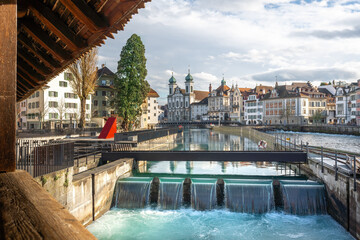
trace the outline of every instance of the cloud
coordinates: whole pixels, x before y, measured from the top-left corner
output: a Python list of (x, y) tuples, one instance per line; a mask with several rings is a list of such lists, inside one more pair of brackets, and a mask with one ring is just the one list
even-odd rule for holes
[(305, 81), (320, 81), (343, 80), (353, 80), (359, 78), (359, 73), (352, 70), (348, 70), (341, 68), (331, 67), (333, 68), (327, 68), (305, 69), (281, 69), (269, 71), (252, 75), (246, 76), (246, 79), (251, 80), (251, 79), (257, 82), (262, 82), (273, 83), (277, 80), (279, 82)]
[(302, 37), (311, 36), (323, 39), (345, 38), (360, 38), (360, 25), (358, 26), (356, 26), (351, 29), (335, 30), (333, 31), (319, 30), (308, 32), (300, 32), (292, 33), (293, 36), (298, 36)]
[(105, 45), (99, 49), (99, 54), (111, 70), (116, 70), (121, 50), (128, 38), (134, 33), (140, 36), (146, 48), (146, 52), (148, 75), (147, 79), (153, 88), (158, 91), (161, 97), (165, 101), (168, 91), (168, 81), (171, 76), (172, 69), (179, 85), (183, 86), (189, 64), (195, 80), (195, 90), (208, 90), (208, 84), (219, 85), (223, 73), (229, 85), (237, 83), (242, 86), (254, 86), (260, 83), (274, 84), (276, 74), (280, 81), (310, 80), (317, 81), (337, 79), (346, 80), (356, 80), (360, 74), (360, 45), (358, 41), (360, 26), (359, 4), (350, 4), (344, 0), (324, 1), (256, 0), (252, 1), (240, 0), (158, 0), (147, 3), (145, 9), (141, 9), (115, 38), (107, 40)]

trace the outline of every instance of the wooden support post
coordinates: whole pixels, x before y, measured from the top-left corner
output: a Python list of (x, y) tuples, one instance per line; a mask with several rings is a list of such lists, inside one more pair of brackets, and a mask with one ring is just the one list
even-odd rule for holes
[(6, 0), (0, 2), (0, 50), (0, 127), (0, 172), (10, 172), (15, 171), (16, 165), (15, 151), (16, 129), (16, 70), (17, 48), (17, 7), (16, 0)]

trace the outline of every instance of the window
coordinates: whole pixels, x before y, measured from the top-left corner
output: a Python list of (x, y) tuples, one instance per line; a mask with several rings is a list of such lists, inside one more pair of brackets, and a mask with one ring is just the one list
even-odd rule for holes
[(102, 96), (106, 96), (106, 91), (102, 91)]
[(191, 86), (191, 92), (193, 92), (193, 86)]
[(107, 112), (105, 111), (104, 112), (103, 110), (102, 115), (104, 118), (107, 114)]
[(86, 110), (89, 110), (90, 108), (90, 104), (86, 104)]
[(106, 101), (102, 101), (102, 106), (106, 106)]
[(49, 93), (49, 97), (58, 97), (58, 92), (54, 91), (49, 91), (48, 95)]
[(32, 108), (35, 108), (35, 102), (32, 102)]
[(150, 116), (149, 115), (148, 120), (150, 120)]
[(68, 83), (64, 81), (59, 81), (59, 86), (62, 87), (67, 87), (68, 85), (67, 86)]
[(186, 88), (186, 92), (189, 92), (189, 89), (187, 85)]
[(36, 92), (36, 97), (39, 97), (39, 91)]
[(98, 106), (98, 101), (96, 100), (94, 100), (94, 106)]
[(98, 96), (98, 91), (95, 91), (95, 96)]
[(49, 119), (58, 119), (58, 113), (49, 113)]
[(58, 102), (53, 101), (49, 101), (48, 103), (49, 107), (54, 107), (54, 108), (58, 107)]
[(107, 82), (106, 80), (102, 80), (101, 83), (101, 85), (106, 86)]
[(169, 92), (170, 96), (172, 93), (172, 89), (170, 87)]
[(70, 73), (66, 72), (65, 74), (64, 72), (64, 80), (73, 80), (73, 76), (72, 73)]
[(39, 102), (36, 102), (36, 108), (39, 108)]
[(77, 108), (77, 103), (65, 103), (65, 108)]
[(29, 109), (31, 109), (31, 103), (29, 103), (28, 106)]
[(156, 117), (156, 113), (154, 113), (155, 118)]

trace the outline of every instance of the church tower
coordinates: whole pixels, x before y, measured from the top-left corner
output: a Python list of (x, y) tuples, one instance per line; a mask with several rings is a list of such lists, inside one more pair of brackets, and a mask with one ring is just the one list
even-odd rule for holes
[(176, 86), (177, 88), (176, 80), (173, 75), (173, 72), (172, 75), (170, 79), (169, 80), (169, 95), (175, 94), (174, 93)]

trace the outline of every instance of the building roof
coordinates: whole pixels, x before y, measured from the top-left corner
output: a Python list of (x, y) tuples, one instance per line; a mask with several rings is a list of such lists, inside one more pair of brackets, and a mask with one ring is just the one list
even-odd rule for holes
[(151, 87), (147, 96), (150, 97), (158, 98), (159, 97), (158, 93), (153, 89)]
[(98, 69), (97, 73), (97, 77), (99, 78), (103, 76), (114, 76), (115, 74), (109, 69), (105, 66), (101, 67), (103, 68)]
[(251, 93), (253, 89), (249, 88), (239, 88), (239, 90), (242, 94), (246, 92)]
[(188, 74), (185, 78), (186, 82), (190, 82), (193, 81), (193, 78), (191, 74), (190, 75), (190, 70)]
[(170, 79), (169, 80), (169, 84), (177, 83), (176, 82), (176, 80), (174, 76), (172, 75)]
[(201, 102), (192, 103), (192, 105), (207, 105), (208, 103), (208, 97), (205, 98), (200, 101)]
[(194, 90), (195, 98), (196, 101), (200, 101), (203, 100), (203, 99), (208, 97), (209, 93), (208, 91), (202, 91)]
[(40, 88), (65, 69), (76, 60), (88, 52), (95, 47), (102, 45), (107, 37), (114, 38), (113, 34), (124, 29), (125, 24), (129, 22), (133, 14), (137, 13), (139, 8), (145, 8), (145, 3), (151, 0), (112, 1), (102, 0), (80, 1), (60, 0), (62, 1), (50, 0), (45, 1), (31, 0), (25, 1), (18, 1), (17, 28), (17, 101), (21, 101), (29, 96), (35, 91)]
[(260, 83), (260, 85), (255, 87), (254, 92), (257, 94), (265, 94), (269, 92), (269, 90), (271, 90), (274, 88), (271, 86), (262, 86)]

